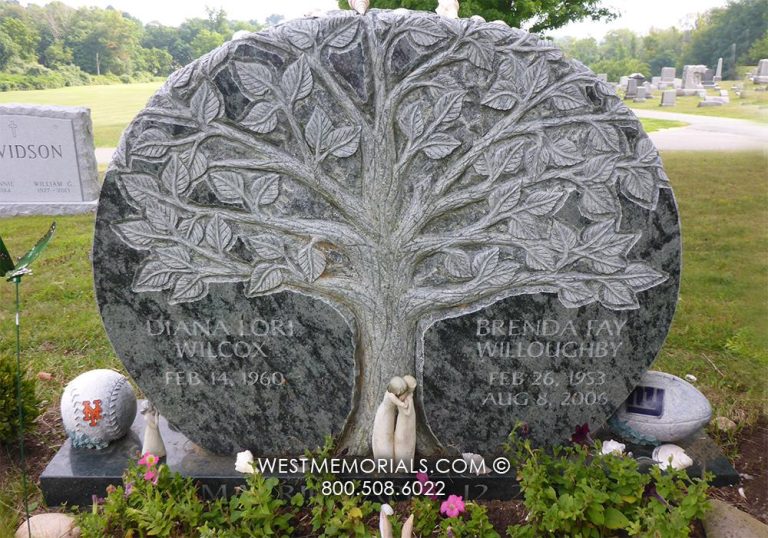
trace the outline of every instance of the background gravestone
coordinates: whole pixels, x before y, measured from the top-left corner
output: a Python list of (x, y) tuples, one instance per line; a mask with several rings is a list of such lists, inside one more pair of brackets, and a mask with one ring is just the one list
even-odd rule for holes
[[(570, 62), (548, 42), (506, 26), (405, 11), (371, 11), (362, 17), (350, 12), (290, 22), (226, 44), (174, 74), (127, 129), (105, 180), (97, 219), (94, 259), (98, 300), (109, 336), (130, 373), (167, 418), (192, 439), (221, 452), (246, 447), (262, 453), (311, 447), (326, 433), (341, 431), (339, 445), (354, 454), (368, 454), (374, 415), (391, 376), (413, 374), (418, 378), (418, 451), (430, 455), (454, 445), (496, 449), (518, 418), (529, 419), (538, 439), (556, 442), (576, 424), (603, 422), (629, 393), (660, 347), (675, 306), (680, 244), (674, 202), (656, 150), (612, 88), (578, 62)], [(558, 361), (528, 360), (477, 358), (477, 344), (504, 345), (498, 327), (515, 346), (507, 319), (543, 326), (530, 340), (563, 340)], [(564, 400), (553, 392), (550, 405), (483, 403), (475, 395), (496, 392), (492, 374), (528, 372), (515, 378), (517, 390), (536, 394), (535, 384), (571, 383), (560, 391), (596, 385), (601, 390)], [(283, 374), (284, 382), (256, 388), (239, 382), (249, 371)], [(238, 329), (250, 319), (271, 330), (263, 335)], [(484, 424), (478, 434), (457, 427), (471, 422)], [(553, 339), (549, 320), (562, 328)], [(491, 333), (479, 334), (484, 318)], [(252, 353), (232, 353), (241, 344)]]
[(98, 177), (94, 149), (90, 112), (87, 108), (10, 104), (0, 106), (0, 217), (34, 214), (52, 215), (81, 213), (95, 210), (99, 191)]

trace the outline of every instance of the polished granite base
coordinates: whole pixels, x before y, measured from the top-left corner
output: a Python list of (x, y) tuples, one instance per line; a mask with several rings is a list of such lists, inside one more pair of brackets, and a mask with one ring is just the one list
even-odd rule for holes
[[(144, 417), (139, 412), (128, 435), (103, 450), (73, 448), (68, 439), (45, 469), (40, 478), (40, 485), (47, 505), (91, 505), (93, 494), (103, 498), (108, 484), (121, 484), (123, 474), (129, 462), (138, 460), (144, 427)], [(234, 470), (235, 457), (211, 454), (191, 442), (182, 434), (171, 429), (165, 419), (161, 419), (160, 428), (168, 454), (165, 460), (171, 470), (195, 478), (203, 498), (227, 497), (235, 493), (235, 488), (244, 484), (244, 476)], [(514, 471), (501, 475), (494, 473), (484, 475), (449, 475), (434, 473), (429, 476), (432, 481), (445, 483), (444, 494), (457, 494), (467, 500), (490, 499), (514, 499), (520, 494)], [(714, 486), (730, 485), (739, 482), (739, 476), (714, 442), (701, 432), (681, 444), (696, 463), (689, 470), (690, 476), (700, 476), (703, 470), (714, 473)], [(338, 480), (390, 481), (396, 491), (404, 486), (415, 482), (413, 475), (372, 476), (359, 473), (351, 475), (338, 475)], [(280, 478), (280, 493), (288, 497), (304, 489), (303, 474), (275, 473), (270, 475)], [(635, 456), (650, 456), (652, 447), (629, 447)], [(370, 495), (374, 499), (386, 500), (387, 495)], [(379, 484), (374, 490), (382, 490)]]

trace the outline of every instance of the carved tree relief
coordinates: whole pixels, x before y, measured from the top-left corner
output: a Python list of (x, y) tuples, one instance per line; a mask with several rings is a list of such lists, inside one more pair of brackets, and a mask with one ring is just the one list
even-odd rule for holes
[[(611, 310), (638, 309), (637, 293), (662, 283), (667, 276), (631, 254), (640, 233), (621, 233), (621, 197), (654, 212), (660, 188), (670, 188), (656, 150), (610, 87), (578, 63), (564, 60), (559, 50), (532, 35), (495, 24), (375, 10), (362, 17), (346, 13), (327, 18), (298, 20), (227, 44), (175, 73), (136, 120), (141, 130), (123, 142), (114, 162), (123, 195), (136, 214), (111, 226), (126, 244), (145, 256), (132, 284), (134, 292), (162, 292), (172, 304), (202, 299), (218, 283), (239, 283), (245, 296), (255, 297), (285, 290), (310, 295), (343, 307), (354, 316), (358, 372), (355, 405), (340, 442), (354, 453), (368, 453), (373, 414), (390, 377), (416, 372), (417, 341), (430, 321), (474, 310), (511, 295), (555, 293), (564, 306), (574, 308), (596, 302)], [(427, 454), (439, 446), (422, 419), (419, 428), (419, 451)]]

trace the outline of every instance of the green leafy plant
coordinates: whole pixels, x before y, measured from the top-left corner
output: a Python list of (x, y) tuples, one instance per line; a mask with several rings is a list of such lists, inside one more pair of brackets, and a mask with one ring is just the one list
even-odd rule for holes
[(232, 497), (229, 502), (229, 522), (232, 529), (238, 531), (232, 536), (265, 537), (286, 537), (292, 535), (294, 527), (290, 524), (295, 515), (291, 508), (300, 508), (304, 501), (302, 494), (298, 494), (293, 497), (289, 507), (287, 502), (276, 497), (275, 490), (279, 482), (277, 478), (265, 478), (259, 473), (254, 473), (247, 479), (248, 487), (238, 495)]
[(707, 509), (707, 479), (691, 479), (682, 471), (671, 469), (663, 472), (654, 466), (648, 474), (641, 473), (637, 463), (633, 458), (616, 455), (593, 455), (588, 446), (556, 447), (551, 454), (541, 449), (531, 449), (530, 442), (514, 439), (514, 432), (506, 447), (513, 464), (517, 464), (518, 476), (528, 513), (528, 525), (511, 525), (506, 532), (513, 537), (567, 536), (589, 538), (619, 535), (642, 536), (667, 536), (684, 537), (689, 536), (692, 521), (701, 517)]
[(488, 519), (486, 508), (478, 504), (468, 501), (465, 505), (465, 511), (462, 515), (455, 517), (446, 517), (440, 521), (439, 530), (439, 536), (442, 538), (472, 538), (476, 537), (489, 538), (499, 538), (499, 534), (497, 533)]
[(413, 497), (411, 500), (411, 511), (414, 515), (414, 535), (419, 536), (431, 536), (437, 527), (439, 518), (439, 502), (425, 497)]
[(221, 502), (207, 503), (201, 500), (191, 479), (172, 472), (164, 465), (144, 467), (132, 464), (124, 475), (124, 486), (109, 486), (106, 499), (95, 498), (91, 512), (80, 515), (78, 523), (84, 538), (110, 536), (195, 536), (200, 528), (210, 523), (214, 525), (225, 523)]
[[(309, 494), (308, 505), (310, 509), (312, 529), (320, 538), (331, 537), (358, 537), (377, 536), (376, 531), (371, 529), (367, 523), (380, 508), (379, 504), (368, 501), (359, 496), (339, 495), (323, 495), (323, 482), (333, 482), (337, 478), (331, 473), (310, 474), (305, 475), (306, 488)], [(308, 451), (305, 455), (319, 463), (330, 457), (333, 452), (334, 447), (332, 438), (327, 436), (323, 448), (313, 453)]]
[[(16, 381), (16, 362), (9, 357), (0, 357), (0, 443), (7, 443), (17, 440), (19, 429), (18, 405)], [(36, 395), (36, 380), (22, 373), (21, 388), (21, 400), (24, 419), (24, 425), (27, 430), (32, 426), (34, 420), (40, 415), (40, 402)]]

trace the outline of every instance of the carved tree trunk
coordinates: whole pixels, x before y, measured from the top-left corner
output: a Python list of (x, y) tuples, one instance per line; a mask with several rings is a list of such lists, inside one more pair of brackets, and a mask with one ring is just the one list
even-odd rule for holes
[[(374, 305), (354, 309), (356, 320), (356, 361), (358, 373), (352, 411), (346, 423), (339, 445), (339, 449), (348, 449), (349, 454), (366, 455), (371, 454), (371, 439), (373, 423), (377, 408), (381, 403), (391, 379), (396, 376), (413, 375), (421, 388), (422, 381), (416, 365), (416, 344), (418, 336), (418, 321), (405, 316), (400, 301), (404, 289), (409, 283), (406, 275), (388, 276), (386, 271), (381, 272), (385, 274), (372, 273), (375, 277), (368, 288), (376, 291), (373, 295)], [(427, 427), (423, 415), (423, 410), (419, 408), (417, 424), (417, 451), (424, 453), (433, 453), (438, 443)], [(397, 267), (397, 263), (386, 266)], [(386, 264), (378, 263), (379, 268)]]

